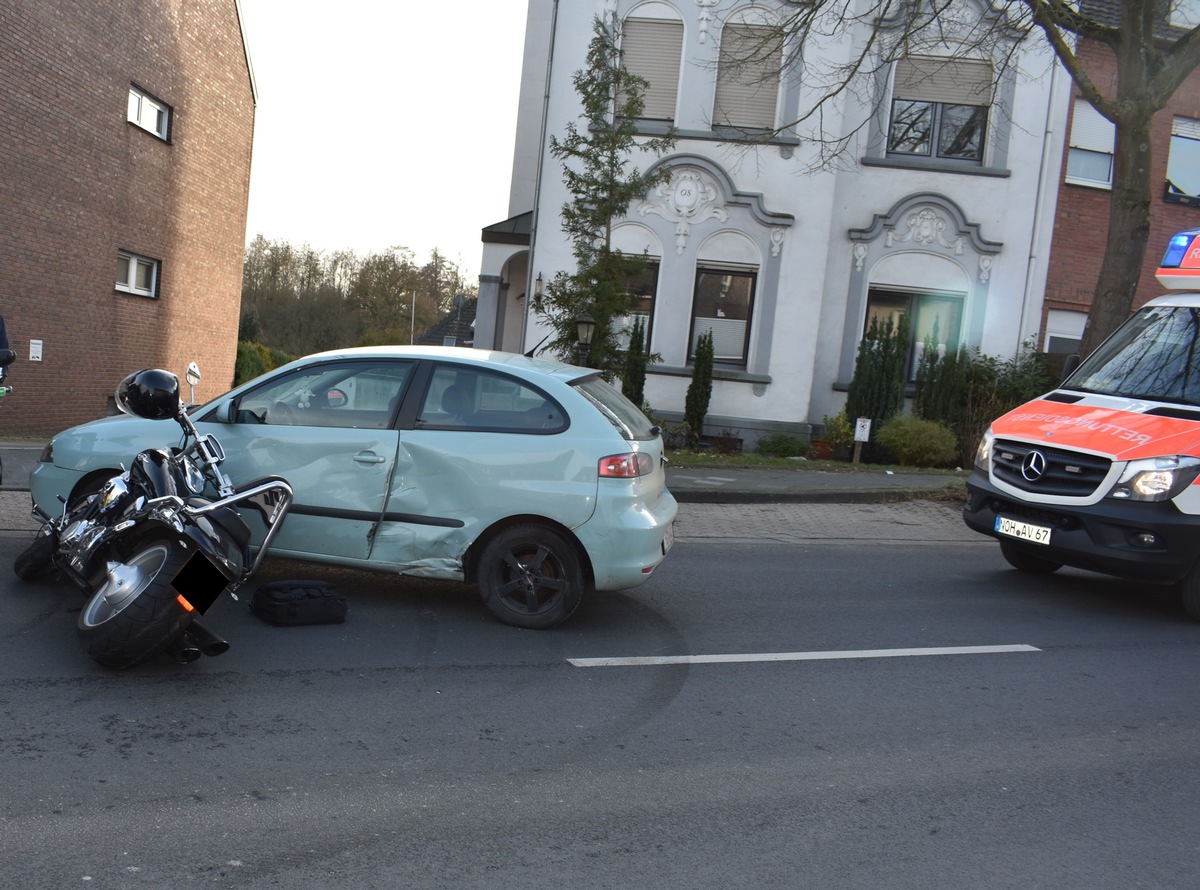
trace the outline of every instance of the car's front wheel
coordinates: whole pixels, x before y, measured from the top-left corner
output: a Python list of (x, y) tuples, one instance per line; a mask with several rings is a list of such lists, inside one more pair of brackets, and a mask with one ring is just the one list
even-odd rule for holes
[(1175, 586), (1181, 597), (1181, 603), (1187, 615), (1195, 620), (1200, 621), (1200, 567), (1195, 567)]
[(555, 529), (535, 524), (522, 524), (505, 529), (495, 536), (482, 551), (477, 570), (477, 581), (483, 601), (489, 610), (502, 621), (513, 626), (538, 629), (551, 627), (564, 621), (573, 613), (583, 597), (587, 583), (576, 546)]

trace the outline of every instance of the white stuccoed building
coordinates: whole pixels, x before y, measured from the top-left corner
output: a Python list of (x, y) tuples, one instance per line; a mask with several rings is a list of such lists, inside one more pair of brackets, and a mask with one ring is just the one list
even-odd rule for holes
[[(670, 420), (681, 416), (697, 336), (712, 329), (717, 356), (706, 433), (728, 430), (749, 444), (768, 431), (804, 434), (843, 406), (860, 340), (871, 317), (907, 315), (914, 333), (913, 358), (936, 327), (940, 343), (1007, 357), (1037, 338), (1070, 83), (1042, 41), (1031, 40), (1007, 67), (1002, 46), (991, 57), (935, 42), (873, 76), (874, 101), (857, 104), (851, 95), (823, 110), (824, 133), (848, 140), (849, 150), (836, 166), (820, 166), (821, 144), (796, 127), (763, 142), (763, 135), (796, 118), (824, 95), (821, 73), (854, 57), (869, 28), (845, 28), (823, 45), (778, 49), (799, 60), (766, 86), (729, 63), (738, 46), (762, 39), (768, 26), (796, 10), (787, 0), (570, 0), (530, 0), (509, 219), (485, 229), (475, 346), (521, 352), (535, 348), (547, 334), (524, 298), (560, 270), (574, 270), (571, 247), (561, 231), (560, 209), (570, 199), (548, 142), (581, 113), (571, 76), (582, 68), (596, 15), (620, 17), (625, 65), (651, 82), (639, 131), (649, 136), (676, 127), (676, 148), (658, 161), (670, 178), (635, 204), (615, 231), (617, 247), (652, 257), (650, 269), (635, 286), (649, 330), (649, 350), (663, 356), (647, 375), (646, 398), (655, 411)], [(962, 31), (990, 6), (963, 2)]]

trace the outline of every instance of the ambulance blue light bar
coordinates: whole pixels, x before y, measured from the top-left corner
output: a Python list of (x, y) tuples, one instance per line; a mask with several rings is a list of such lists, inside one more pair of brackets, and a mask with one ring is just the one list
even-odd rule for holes
[(1156, 272), (1156, 278), (1161, 285), (1169, 290), (1193, 289), (1200, 290), (1200, 228), (1178, 233), (1171, 238), (1160, 266)]

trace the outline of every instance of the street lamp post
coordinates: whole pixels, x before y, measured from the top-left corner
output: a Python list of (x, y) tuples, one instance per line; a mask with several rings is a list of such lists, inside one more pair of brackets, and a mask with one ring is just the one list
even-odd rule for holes
[(587, 314), (576, 318), (578, 354), (578, 365), (587, 367), (592, 341), (597, 323)]

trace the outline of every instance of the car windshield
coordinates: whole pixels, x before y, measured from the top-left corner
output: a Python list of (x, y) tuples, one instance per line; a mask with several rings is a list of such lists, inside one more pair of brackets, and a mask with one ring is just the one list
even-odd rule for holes
[(615, 388), (598, 376), (592, 376), (576, 382), (572, 385), (590, 400), (621, 434), (627, 440), (651, 439), (659, 435), (659, 429), (650, 422), (640, 409)]
[(1187, 404), (1200, 406), (1200, 310), (1186, 307), (1157, 306), (1144, 308), (1129, 320), (1092, 355), (1078, 369), (1064, 384), (1063, 388), (1079, 391)]

